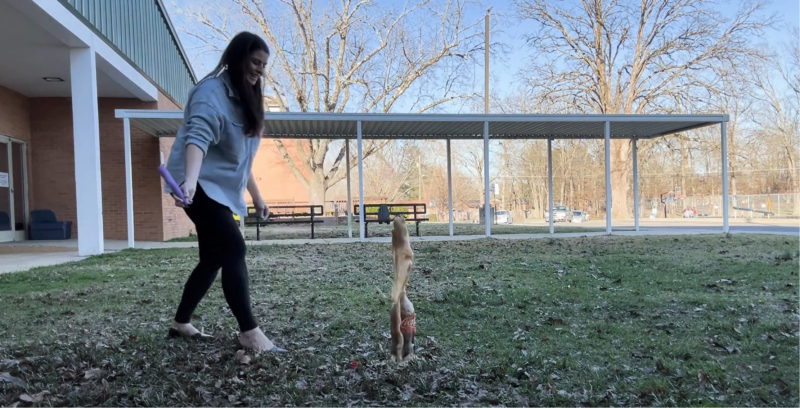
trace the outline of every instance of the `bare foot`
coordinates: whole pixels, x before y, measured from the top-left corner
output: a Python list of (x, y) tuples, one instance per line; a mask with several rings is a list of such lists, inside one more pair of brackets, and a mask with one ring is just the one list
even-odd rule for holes
[(265, 336), (259, 327), (239, 334), (239, 342), (244, 348), (259, 352), (264, 351), (281, 354), (286, 353), (286, 350), (280, 348), (274, 345), (274, 343)]
[(169, 332), (169, 337), (182, 337), (197, 338), (201, 338), (212, 337), (202, 333), (189, 323), (184, 324), (173, 321), (172, 326)]

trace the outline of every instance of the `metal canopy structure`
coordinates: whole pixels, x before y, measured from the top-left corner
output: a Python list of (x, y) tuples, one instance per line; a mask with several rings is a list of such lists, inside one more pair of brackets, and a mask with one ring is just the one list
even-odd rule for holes
[[(484, 123), (489, 122), (489, 139), (603, 139), (605, 134), (604, 123), (611, 122), (611, 139), (649, 139), (670, 134), (678, 133), (727, 121), (727, 115), (538, 115), (508, 114), (386, 114), (365, 113), (357, 114), (323, 113), (271, 112), (265, 114), (265, 138), (357, 139), (357, 122), (362, 122), (362, 138), (388, 140), (404, 139), (479, 140), (484, 138)], [(117, 118), (130, 118), (132, 125), (156, 137), (175, 137), (182, 123), (183, 111), (141, 110), (117, 110)]]
[[(722, 114), (700, 115), (602, 115), (478, 114), (391, 114), (363, 113), (351, 114), (328, 113), (265, 112), (265, 138), (300, 139), (355, 139), (357, 144), (360, 239), (364, 240), (363, 166), (362, 139), (401, 140), (446, 140), (449, 202), (449, 234), (453, 236), (453, 221), (450, 140), (484, 140), (484, 184), (485, 236), (491, 236), (491, 222), (489, 192), (489, 140), (536, 139), (547, 140), (548, 160), (548, 208), (552, 211), (553, 204), (552, 159), (552, 139), (603, 139), (605, 144), (606, 232), (612, 233), (610, 212), (611, 204), (610, 159), (610, 140), (615, 139), (631, 140), (632, 146), (634, 210), (635, 229), (639, 232), (638, 195), (638, 175), (637, 140), (649, 139), (714, 125), (720, 125), (722, 164), (723, 232), (729, 232), (728, 213), (727, 154), (726, 125), (729, 116)], [(183, 122), (183, 111), (143, 110), (116, 110), (116, 117), (124, 120), (128, 217), (128, 245), (133, 248), (132, 177), (130, 151), (130, 125), (134, 126), (155, 137), (175, 137)], [(346, 143), (348, 198), (350, 203), (350, 144)], [(549, 217), (550, 233), (554, 233), (553, 216)], [(348, 235), (351, 236), (351, 218), (348, 214)]]

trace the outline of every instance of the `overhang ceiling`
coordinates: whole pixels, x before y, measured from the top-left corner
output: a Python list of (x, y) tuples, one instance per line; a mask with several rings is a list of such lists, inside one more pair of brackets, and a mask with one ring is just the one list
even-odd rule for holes
[[(67, 97), (71, 96), (70, 73), (70, 56), (69, 47), (5, 0), (0, 0), (0, 85), (29, 97)], [(134, 98), (134, 95), (103, 72), (105, 62), (98, 57), (97, 84), (98, 97)], [(46, 82), (43, 77), (53, 77), (62, 78), (65, 82)]]

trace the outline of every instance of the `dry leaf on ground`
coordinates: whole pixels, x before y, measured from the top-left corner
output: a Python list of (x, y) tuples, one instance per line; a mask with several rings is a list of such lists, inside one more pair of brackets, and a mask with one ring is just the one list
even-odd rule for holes
[(17, 377), (11, 375), (10, 373), (6, 372), (0, 372), (0, 383), (7, 384), (15, 385), (19, 385), (24, 384), (23, 380)]
[(236, 357), (242, 365), (243, 364), (250, 364), (251, 360), (250, 356), (246, 355), (244, 350), (238, 350), (236, 353)]
[(90, 369), (85, 372), (84, 377), (86, 379), (90, 379), (102, 376), (104, 373), (104, 371), (100, 369)]
[(42, 401), (43, 401), (45, 395), (49, 394), (49, 391), (43, 391), (41, 392), (33, 395), (25, 394), (20, 395), (19, 399), (24, 402), (34, 403), (38, 403)]

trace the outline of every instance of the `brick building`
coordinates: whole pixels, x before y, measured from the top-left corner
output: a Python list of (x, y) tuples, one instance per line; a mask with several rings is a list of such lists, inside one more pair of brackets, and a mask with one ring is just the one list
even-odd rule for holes
[[(261, 141), (258, 152), (253, 163), (252, 171), (255, 176), (257, 184), (264, 200), (268, 202), (306, 202), (308, 198), (307, 190), (292, 173), (272, 139), (265, 139)], [(281, 139), (289, 157), (297, 164), (301, 163), (297, 153), (295, 140)], [(265, 111), (272, 112), (277, 112), (281, 111), (279, 104), (274, 102), (270, 97), (265, 97)], [(307, 144), (303, 139), (300, 143)], [(245, 197), (249, 201), (249, 195)]]
[[(72, 222), (72, 239), (77, 238), (80, 255), (100, 254), (104, 249), (104, 239), (125, 239), (127, 232), (124, 140), (122, 121), (114, 117), (116, 109), (180, 110), (189, 90), (196, 80), (161, 0), (127, 0), (121, 3), (102, 0), (0, 0), (0, 242), (26, 240), (30, 210), (51, 209), (58, 219)], [(171, 138), (155, 138), (133, 128), (131, 134), (131, 167), (136, 176), (132, 181), (136, 240), (164, 240), (188, 234), (192, 226), (188, 219), (161, 190), (161, 181), (156, 170), (162, 152), (166, 157), (172, 142)]]

